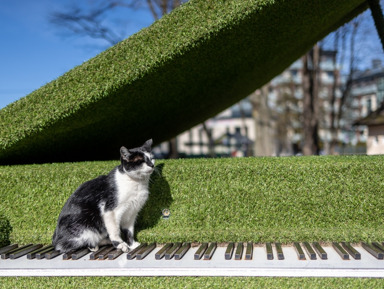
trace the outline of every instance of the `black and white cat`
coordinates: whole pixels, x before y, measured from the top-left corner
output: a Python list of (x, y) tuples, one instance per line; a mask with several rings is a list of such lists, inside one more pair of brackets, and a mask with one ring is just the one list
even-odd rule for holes
[(88, 247), (92, 251), (97, 251), (99, 246), (111, 244), (116, 248), (126, 252), (140, 245), (134, 239), (134, 226), (137, 215), (147, 200), (149, 192), (148, 188), (150, 176), (154, 169), (154, 162), (151, 153), (152, 140), (148, 140), (141, 147), (130, 149), (120, 148), (121, 164), (113, 169), (108, 175), (102, 175), (79, 186), (69, 198), (62, 209), (57, 222), (57, 226), (53, 235), (52, 243), (57, 251), (66, 252)]

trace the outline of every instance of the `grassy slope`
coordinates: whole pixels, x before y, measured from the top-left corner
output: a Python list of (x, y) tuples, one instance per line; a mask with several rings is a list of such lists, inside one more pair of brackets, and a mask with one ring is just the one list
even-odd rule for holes
[[(143, 241), (253, 241), (257, 242), (274, 241), (288, 242), (308, 240), (337, 241), (384, 240), (384, 228), (382, 222), (384, 218), (384, 181), (383, 176), (384, 156), (360, 157), (307, 157), (192, 160), (173, 160), (158, 162), (158, 174), (154, 175), (151, 186), (151, 196), (138, 221), (138, 240)], [(11, 240), (23, 243), (34, 242), (49, 243), (59, 213), (65, 201), (80, 183), (107, 172), (118, 162), (85, 162), (74, 163), (16, 166), (0, 166), (0, 177), (2, 181), (0, 209), (10, 222), (13, 228)], [(169, 220), (162, 220), (161, 215), (162, 208), (169, 208), (172, 214)]]
[(366, 8), (365, 0), (325, 0), (321, 1), (305, 0), (258, 0), (240, 1), (236, 0), (218, 1), (192, 0), (137, 34), (109, 49), (97, 56), (0, 111), (0, 163), (19, 163), (48, 162), (60, 160), (99, 159), (113, 159), (105, 152), (112, 152), (123, 144), (130, 146), (139, 145), (132, 140), (142, 141), (151, 137), (159, 143), (212, 116), (241, 99), (279, 73), (309, 49), (313, 44), (335, 28)]
[[(347, 240), (384, 240), (384, 229), (382, 223), (384, 211), (384, 180), (382, 172), (384, 165), (384, 156), (358, 157), (312, 157), (266, 158), (158, 161), (158, 169), (161, 174), (154, 177), (151, 187), (151, 196), (139, 222), (142, 229), (138, 236), (139, 240), (169, 241), (174, 240), (251, 240), (258, 241)], [(102, 173), (106, 173), (118, 162), (85, 162), (76, 163), (12, 166), (0, 166), (1, 191), (0, 210), (10, 220), (13, 227), (12, 240), (22, 243), (33, 242), (49, 242), (59, 212), (66, 199), (79, 184)], [(119, 288), (123, 287), (142, 288), (381, 288), (384, 284), (383, 279), (295, 278), (181, 278), (175, 277), (153, 278), (94, 277), (82, 278), (51, 278), (1, 278), (0, 288), (102, 288)], [(171, 220), (166, 221), (160, 219), (160, 210), (163, 206), (172, 210)]]

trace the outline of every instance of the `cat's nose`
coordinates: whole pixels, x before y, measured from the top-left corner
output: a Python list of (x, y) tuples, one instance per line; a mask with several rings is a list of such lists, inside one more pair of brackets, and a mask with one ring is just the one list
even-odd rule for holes
[(154, 164), (150, 162), (147, 162), (147, 165), (152, 168), (154, 168)]

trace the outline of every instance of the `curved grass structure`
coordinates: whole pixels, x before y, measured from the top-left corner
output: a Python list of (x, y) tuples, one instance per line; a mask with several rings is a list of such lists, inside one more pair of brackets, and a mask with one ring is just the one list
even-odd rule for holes
[(309, 49), (317, 41), (368, 7), (364, 0), (325, 0), (321, 1), (305, 0), (257, 0), (241, 1), (235, 0), (219, 1), (191, 0), (150, 26), (102, 53), (0, 111), (0, 164), (109, 159), (117, 158), (120, 145), (133, 146), (141, 144), (145, 139), (152, 138), (158, 143), (170, 138), (218, 113), (243, 98), (278, 74)]

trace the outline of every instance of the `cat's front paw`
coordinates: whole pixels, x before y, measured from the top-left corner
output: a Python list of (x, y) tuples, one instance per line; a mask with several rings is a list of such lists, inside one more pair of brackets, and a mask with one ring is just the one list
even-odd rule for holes
[(120, 243), (116, 246), (114, 246), (118, 249), (122, 250), (124, 252), (128, 252), (130, 249), (127, 243), (123, 242), (121, 243)]
[(97, 252), (99, 250), (99, 246), (94, 247), (90, 248), (92, 247), (88, 247), (88, 249), (92, 252)]

